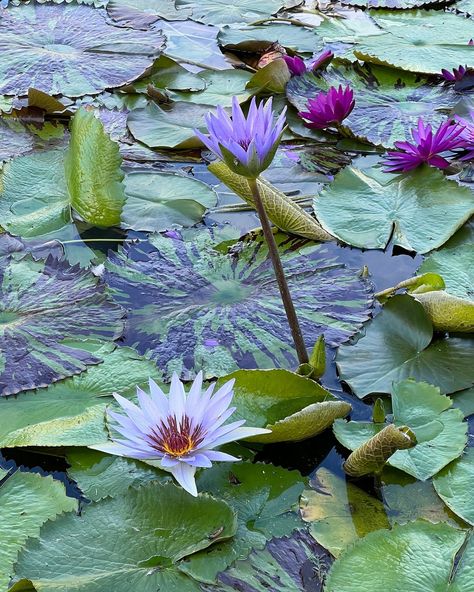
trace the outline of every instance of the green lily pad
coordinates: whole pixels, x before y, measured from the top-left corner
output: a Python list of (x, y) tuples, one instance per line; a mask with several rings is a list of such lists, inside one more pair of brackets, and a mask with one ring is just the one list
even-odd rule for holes
[(423, 5), (438, 6), (442, 6), (449, 3), (449, 0), (344, 0), (343, 4), (363, 8), (369, 8), (373, 9), (375, 8), (398, 9), (410, 9), (425, 6)]
[(201, 221), (207, 209), (216, 205), (217, 193), (208, 185), (191, 177), (167, 172), (161, 172), (150, 170), (137, 171), (133, 170), (127, 174), (125, 182), (125, 192), (127, 200), (122, 217), (122, 226), (136, 230), (156, 232), (178, 227), (191, 226)]
[(208, 106), (184, 102), (177, 102), (170, 105), (159, 106), (151, 102), (146, 108), (133, 110), (129, 115), (127, 122), (128, 127), (133, 136), (139, 141), (152, 148), (164, 148), (187, 149), (197, 148), (203, 146), (194, 133), (194, 129), (198, 128), (204, 131), (205, 127), (204, 117), (210, 110)]
[(233, 23), (252, 22), (270, 17), (278, 12), (285, 4), (285, 0), (262, 0), (257, 3), (253, 0), (242, 0), (237, 4), (233, 5), (223, 0), (177, 0), (177, 6), (188, 8), (192, 14), (193, 20), (213, 25), (220, 25)]
[(237, 562), (234, 566), (219, 575), (219, 584), (201, 587), (202, 592), (268, 592), (273, 589), (279, 592), (304, 592), (320, 590), (323, 583), (331, 561), (327, 554), (310, 536), (305, 530), (300, 530), (287, 537), (275, 538), (270, 541), (264, 550), (253, 550), (247, 560)]
[(229, 69), (229, 63), (225, 58), (221, 51), (217, 42), (217, 36), (219, 32), (219, 28), (188, 20), (186, 21), (170, 22), (163, 20), (159, 22), (159, 27), (166, 38), (166, 55), (180, 63), (188, 63), (192, 65), (196, 65), (201, 68), (224, 69)]
[(422, 304), (432, 321), (435, 330), (441, 331), (471, 333), (474, 332), (474, 301), (456, 297), (443, 290), (438, 290), (415, 295), (415, 298)]
[(354, 48), (354, 55), (359, 59), (415, 72), (439, 74), (442, 68), (451, 70), (462, 64), (474, 65), (474, 47), (467, 45), (472, 35), (472, 26), (468, 19), (457, 15), (434, 10), (426, 11), (413, 10), (400, 13), (396, 11), (378, 11), (372, 15), (373, 20), (386, 32), (383, 36), (362, 38)]
[[(115, 254), (111, 253), (107, 263), (104, 277), (116, 299), (129, 309), (129, 322), (125, 342), (150, 355), (168, 376), (174, 371), (187, 379), (202, 369), (207, 377), (222, 376), (241, 367), (291, 367), (296, 365), (295, 354), (267, 250), (261, 238), (236, 245), (230, 255), (213, 249), (213, 239), (207, 230), (192, 234), (189, 241), (155, 235), (146, 243), (131, 245)], [(371, 300), (368, 283), (353, 271), (344, 267), (337, 258), (337, 247), (291, 239), (281, 233), (277, 239), (303, 333), (308, 344), (314, 344), (321, 333), (325, 333), (327, 344), (334, 345), (348, 339), (368, 316)], [(137, 289), (141, 295), (139, 305), (131, 296)]]
[[(66, 496), (64, 485), (50, 476), (43, 477), (38, 474), (17, 471), (0, 485), (0, 535), (2, 542), (0, 550), (0, 585), (5, 591), (8, 587), (9, 581), (13, 574), (13, 567), (18, 553), (25, 544), (29, 537), (33, 538), (39, 537), (40, 527), (48, 520), (54, 520), (64, 512), (73, 512), (77, 507), (77, 501)], [(6, 476), (6, 472), (1, 471), (0, 475), (2, 479)]]
[(152, 362), (139, 356), (135, 351), (125, 347), (114, 348), (110, 345), (100, 349), (96, 354), (103, 362), (90, 368), (81, 374), (58, 382), (45, 389), (21, 393), (17, 398), (0, 399), (0, 447), (48, 446), (87, 446), (107, 441), (107, 433), (105, 425), (105, 408), (113, 401), (112, 394), (117, 391), (124, 395), (134, 395), (136, 385), (146, 384), (150, 376), (156, 379), (160, 379), (160, 373)]
[(372, 531), (391, 527), (383, 503), (341, 477), (322, 467), (317, 470), (311, 482), (312, 488), (304, 491), (300, 502), (300, 506), (303, 520), (310, 523), (310, 532), (317, 542), (337, 558), (352, 543)]
[(465, 541), (466, 533), (443, 523), (433, 524), (421, 520), (401, 526), (395, 526), (392, 531), (382, 530), (371, 533), (348, 550), (332, 567), (327, 578), (325, 591), (330, 592), (380, 592), (381, 586), (387, 590), (406, 590), (412, 592), (425, 592), (429, 590), (444, 592), (469, 592), (472, 588), (472, 579), (466, 579), (473, 574), (471, 568), (474, 548), (471, 541), (465, 549), (460, 565), (453, 569), (454, 558)]
[[(394, 384), (392, 393), (393, 423), (397, 426), (409, 426), (416, 436), (417, 444), (408, 450), (398, 450), (388, 459), (389, 464), (423, 481), (434, 475), (453, 460), (461, 455), (467, 442), (467, 425), (463, 420), (463, 413), (458, 409), (454, 409), (450, 398), (440, 393), (438, 388), (425, 383), (406, 380)], [(341, 419), (334, 422), (334, 432), (339, 441), (347, 448), (354, 450), (383, 429), (385, 424), (353, 421), (347, 422)]]
[(312, 73), (293, 77), (288, 84), (286, 90), (288, 99), (300, 111), (306, 111), (308, 99), (313, 98), (322, 91), (327, 91), (330, 86), (349, 85), (355, 93), (355, 108), (342, 125), (347, 128), (357, 137), (381, 146), (392, 147), (395, 141), (404, 141), (410, 137), (410, 130), (415, 127), (420, 117), (437, 127), (445, 119), (448, 112), (459, 101), (456, 93), (441, 84), (435, 85), (427, 79), (412, 73), (376, 65), (342, 64), (331, 68), (317, 76)]
[(121, 335), (123, 330), (123, 309), (109, 298), (104, 288), (91, 273), (50, 257), (45, 261), (36, 261), (27, 256), (19, 260), (9, 257), (0, 259), (0, 382), (0, 395), (4, 396), (28, 389), (46, 386), (63, 378), (83, 372), (89, 365), (99, 363), (103, 360), (88, 350), (88, 344), (113, 341)]
[(107, 13), (114, 22), (120, 26), (146, 30), (161, 18), (174, 21), (185, 20), (191, 16), (191, 10), (180, 9), (175, 6), (174, 0), (109, 0), (107, 3)]
[(443, 248), (430, 254), (423, 262), (417, 273), (424, 273), (429, 272), (441, 275), (446, 285), (446, 291), (460, 298), (474, 300), (474, 267), (472, 263), (474, 260), (474, 244), (462, 244), (454, 247), (447, 245)]
[(474, 414), (474, 387), (460, 391), (458, 391), (452, 398), (453, 402), (453, 406), (460, 409), (463, 413), (465, 418), (473, 414)]
[(275, 23), (271, 23), (267, 25), (253, 26), (226, 26), (222, 27), (218, 37), (221, 45), (226, 46), (226, 50), (231, 50), (234, 46), (245, 42), (254, 41), (267, 41), (269, 44), (277, 42), (281, 45), (298, 53), (313, 53), (315, 47), (316, 39), (313, 31), (305, 27), (293, 26), (289, 24)]
[(197, 92), (175, 91), (170, 93), (173, 100), (178, 101), (190, 102), (200, 105), (205, 105), (230, 107), (234, 96), (238, 98), (239, 102), (243, 102), (249, 98), (252, 93), (245, 88), (253, 76), (245, 70), (229, 69), (215, 71), (207, 70), (197, 75), (203, 80), (205, 87), (203, 90)]
[(156, 88), (165, 90), (196, 91), (203, 90), (206, 86), (205, 80), (196, 74), (191, 73), (178, 63), (165, 55), (161, 55), (155, 62), (153, 66), (151, 75), (133, 83), (134, 90), (138, 92), (146, 92), (148, 84), (152, 84)]
[(23, 5), (3, 11), (0, 38), (2, 49), (0, 57), (0, 93), (8, 95), (25, 95), (30, 87), (52, 94), (62, 94), (68, 96), (79, 96), (87, 94), (96, 94), (107, 88), (114, 88), (134, 80), (144, 73), (158, 55), (164, 44), (161, 32), (153, 29), (139, 32), (132, 29), (123, 30), (108, 24), (105, 11), (86, 6), (70, 5), (35, 4)]
[(467, 448), (466, 453), (447, 466), (435, 477), (433, 482), (437, 493), (452, 511), (470, 525), (474, 525), (474, 493), (472, 487), (472, 483), (474, 475), (474, 448)]
[(84, 221), (100, 227), (107, 227), (119, 224), (121, 211), (125, 200), (124, 189), (122, 182), (124, 175), (120, 169), (122, 161), (117, 143), (113, 142), (105, 131), (102, 122), (95, 117), (93, 113), (80, 108), (73, 117), (71, 128), (71, 139), (64, 163), (66, 181), (71, 205)]
[(425, 253), (440, 246), (447, 241), (462, 224), (474, 214), (474, 203), (471, 190), (445, 178), (437, 169), (424, 166), (410, 173), (399, 175), (385, 173), (377, 166), (366, 168), (350, 166), (338, 173), (334, 181), (314, 199), (313, 205), (318, 220), (327, 231), (349, 244), (362, 248), (385, 248), (390, 240), (405, 249)]
[(64, 144), (64, 126), (47, 122), (39, 129), (32, 125), (25, 125), (17, 120), (4, 117), (0, 121), (0, 161), (5, 161), (18, 156), (22, 156), (31, 152), (39, 150), (57, 147), (62, 147)]
[(67, 451), (67, 458), (69, 465), (68, 474), (78, 485), (81, 490), (88, 499), (96, 502), (107, 497), (117, 497), (123, 495), (131, 487), (137, 487), (155, 481), (163, 482), (171, 479), (170, 474), (144, 463), (123, 457), (109, 455), (92, 449), (78, 448)]
[[(188, 592), (200, 589), (189, 578), (178, 570), (188, 556), (234, 535), (236, 528), (235, 514), (226, 502), (204, 495), (195, 498), (173, 484), (150, 483), (138, 489), (131, 488), (122, 496), (93, 504), (83, 509), (81, 516), (67, 515), (44, 526), (39, 540), (30, 542), (19, 555), (16, 570), (16, 578), (30, 580), (37, 589), (49, 592), (59, 587), (63, 589), (73, 586), (80, 592), (91, 592), (109, 588), (119, 592), (130, 592), (130, 586), (141, 592), (154, 592), (158, 589), (174, 592), (178, 590)], [(72, 547), (66, 543), (72, 539), (76, 541)]]
[(252, 549), (263, 549), (270, 538), (287, 535), (297, 528), (301, 528), (302, 522), (298, 514), (298, 499), (304, 488), (305, 481), (297, 471), (290, 471), (270, 465), (246, 463), (220, 464), (202, 472), (198, 478), (198, 490), (211, 492), (231, 506), (237, 514), (237, 531), (233, 538), (213, 546), (194, 555), (181, 565), (180, 569), (191, 576), (203, 582), (212, 583), (218, 574), (237, 560), (245, 559)]
[[(385, 305), (381, 313), (367, 326), (366, 333), (355, 345), (344, 345), (339, 348), (336, 360), (340, 373), (341, 379), (348, 383), (357, 396), (362, 397), (375, 392), (387, 393), (391, 392), (392, 383), (408, 377), (438, 385), (442, 393), (452, 393), (472, 386), (472, 355), (473, 339), (467, 336), (445, 337), (433, 338), (433, 329), (432, 324), (422, 305), (407, 295), (398, 295), (391, 298)], [(372, 362), (377, 355), (377, 365)]]
[(273, 369), (275, 370), (240, 370), (220, 379), (218, 385), (231, 379), (235, 379), (233, 404), (236, 408), (233, 417), (246, 420), (248, 425), (271, 429), (272, 433), (250, 438), (251, 441), (264, 443), (301, 440), (315, 436), (329, 427), (337, 417), (345, 417), (351, 410), (350, 404), (338, 400), (328, 391), (312, 380), (285, 370)]

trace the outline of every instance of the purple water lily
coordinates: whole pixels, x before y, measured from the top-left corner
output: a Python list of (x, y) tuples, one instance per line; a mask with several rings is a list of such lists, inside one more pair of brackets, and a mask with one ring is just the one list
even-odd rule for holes
[(352, 89), (348, 86), (344, 89), (340, 85), (339, 88), (330, 87), (327, 93), (321, 92), (313, 99), (309, 99), (307, 105), (308, 111), (297, 113), (301, 118), (306, 119), (305, 125), (310, 128), (321, 129), (340, 124), (352, 111), (355, 105), (355, 102)]
[(459, 158), (463, 161), (474, 159), (474, 111), (470, 111), (470, 120), (468, 120), (459, 116), (455, 116), (455, 121), (463, 127), (460, 137), (463, 141), (463, 148), (467, 149), (467, 153)]
[(307, 67), (303, 59), (298, 56), (294, 56), (294, 57), (286, 55), (282, 57), (285, 61), (292, 76), (297, 76), (305, 74), (308, 70), (314, 72), (326, 68), (334, 57), (334, 54), (328, 50), (322, 53), (318, 56)]
[(258, 428), (242, 427), (246, 420), (225, 423), (236, 409), (229, 406), (233, 397), (233, 379), (227, 382), (213, 394), (215, 384), (202, 391), (203, 375), (199, 373), (187, 394), (176, 373), (172, 378), (169, 395), (165, 395), (161, 389), (153, 380), (149, 380), (150, 396), (137, 387), (138, 406), (118, 394), (113, 395), (127, 415), (108, 411), (108, 416), (117, 423), (111, 427), (124, 438), (114, 438), (112, 443), (93, 447), (99, 450), (117, 455), (143, 460), (158, 460), (162, 468), (169, 471), (183, 488), (192, 495), (197, 496), (195, 477), (196, 468), (208, 468), (212, 466), (212, 461), (238, 461), (239, 459), (226, 453), (214, 450), (218, 446), (237, 440), (269, 432), (269, 430)]
[(451, 72), (445, 69), (441, 70), (442, 75), (446, 81), (453, 82), (460, 81), (468, 70), (467, 66), (460, 65), (457, 69), (455, 67)]
[(410, 131), (415, 143), (407, 142), (395, 142), (395, 146), (399, 151), (388, 151), (388, 157), (384, 162), (385, 172), (405, 172), (416, 168), (420, 165), (424, 163), (428, 164), (437, 168), (444, 169), (449, 165), (449, 161), (440, 154), (464, 146), (464, 141), (461, 134), (464, 128), (460, 125), (451, 121), (443, 122), (434, 133), (430, 124), (425, 124), (421, 118), (419, 118), (417, 127)]
[(208, 136), (195, 129), (194, 132), (204, 145), (226, 163), (231, 170), (250, 179), (254, 179), (271, 164), (281, 138), (285, 124), (286, 106), (275, 123), (271, 97), (266, 103), (260, 102), (258, 108), (254, 97), (251, 102), (247, 117), (243, 113), (237, 98), (233, 97), (231, 118), (222, 107), (218, 106), (216, 114), (209, 113), (206, 117), (206, 122), (209, 134)]

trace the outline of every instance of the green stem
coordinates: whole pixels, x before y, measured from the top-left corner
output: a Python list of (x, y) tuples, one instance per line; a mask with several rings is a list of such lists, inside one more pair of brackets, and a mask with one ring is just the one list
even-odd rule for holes
[(268, 245), (269, 255), (271, 260), (290, 328), (299, 362), (301, 364), (308, 363), (309, 360), (300, 326), (298, 320), (279, 255), (277, 245), (272, 230), (258, 187), (256, 179), (248, 179), (248, 183), (253, 197), (258, 215), (261, 223), (264, 236)]

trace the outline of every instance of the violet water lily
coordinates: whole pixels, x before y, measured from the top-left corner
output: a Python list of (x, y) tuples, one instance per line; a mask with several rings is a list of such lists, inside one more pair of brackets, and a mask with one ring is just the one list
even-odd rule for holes
[(194, 132), (207, 148), (227, 164), (232, 171), (248, 178), (254, 179), (271, 164), (283, 133), (285, 122), (286, 106), (275, 122), (272, 107), (272, 97), (265, 102), (261, 101), (258, 107), (254, 96), (251, 101), (247, 117), (243, 113), (237, 98), (233, 96), (231, 116), (219, 105), (216, 114), (210, 113), (205, 117), (209, 135), (205, 135), (196, 129)]
[(243, 427), (245, 420), (226, 423), (236, 408), (230, 406), (232, 401), (234, 380), (227, 381), (214, 394), (215, 382), (205, 390), (202, 389), (203, 375), (199, 373), (187, 394), (177, 375), (173, 375), (168, 397), (153, 380), (149, 381), (150, 395), (137, 387), (138, 405), (115, 393), (115, 399), (126, 415), (109, 411), (108, 416), (113, 422), (112, 429), (123, 437), (113, 437), (112, 443), (94, 447), (96, 449), (118, 455), (148, 461), (157, 460), (162, 468), (169, 471), (180, 485), (192, 495), (197, 496), (195, 477), (196, 469), (212, 467), (212, 461), (224, 461), (231, 462), (240, 460), (232, 455), (216, 450), (218, 446), (241, 439), (270, 432), (270, 430), (259, 428)]
[(260, 173), (267, 169), (273, 160), (284, 130), (286, 106), (277, 119), (272, 109), (272, 98), (268, 99), (266, 103), (261, 102), (257, 107), (255, 97), (253, 97), (246, 117), (243, 112), (236, 97), (233, 97), (231, 117), (222, 107), (217, 107), (217, 114), (207, 114), (206, 119), (209, 134), (205, 135), (197, 129), (195, 133), (205, 146), (227, 165), (230, 170), (246, 178), (250, 194), (252, 198), (262, 226), (262, 230), (268, 247), (269, 257), (271, 261), (300, 364), (305, 364), (309, 359), (295, 309), (293, 304), (271, 225), (261, 196), (257, 180)]
[(305, 125), (310, 128), (323, 129), (332, 126), (337, 126), (351, 113), (355, 105), (354, 95), (352, 90), (348, 85), (344, 90), (341, 85), (337, 89), (331, 86), (328, 91), (319, 93), (314, 99), (309, 99), (307, 105), (308, 111), (304, 111), (297, 113), (300, 117), (306, 120)]
[(448, 167), (449, 161), (442, 154), (463, 146), (465, 142), (462, 136), (464, 127), (450, 121), (443, 122), (434, 132), (430, 124), (425, 124), (420, 117), (417, 126), (411, 132), (414, 142), (402, 141), (395, 142), (396, 151), (389, 151), (387, 158), (384, 162), (385, 172), (405, 172), (416, 168), (424, 163), (442, 169)]

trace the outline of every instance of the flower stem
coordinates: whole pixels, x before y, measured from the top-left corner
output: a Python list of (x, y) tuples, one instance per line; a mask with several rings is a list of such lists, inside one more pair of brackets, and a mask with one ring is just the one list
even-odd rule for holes
[(293, 339), (298, 359), (300, 364), (307, 363), (309, 360), (303, 337), (294, 306), (290, 293), (279, 254), (278, 249), (272, 230), (258, 187), (256, 179), (247, 179), (255, 204), (256, 208), (262, 227), (263, 233), (267, 243), (270, 257), (278, 285)]

